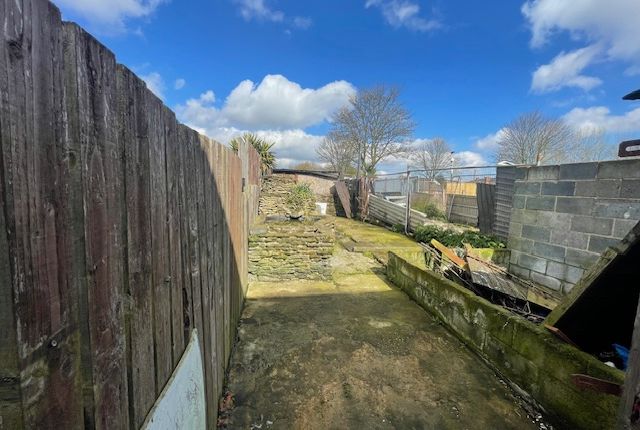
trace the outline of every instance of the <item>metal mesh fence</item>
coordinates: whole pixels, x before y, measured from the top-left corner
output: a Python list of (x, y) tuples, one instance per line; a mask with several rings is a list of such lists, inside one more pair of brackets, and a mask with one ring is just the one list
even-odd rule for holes
[(430, 218), (476, 226), (478, 222), (478, 209), (476, 198), (478, 191), (478, 184), (495, 184), (496, 176), (496, 166), (458, 167), (446, 169), (430, 170), (410, 170), (398, 173), (377, 175), (371, 182), (372, 193), (377, 196), (389, 201), (405, 207), (408, 201), (410, 208), (425, 214)]

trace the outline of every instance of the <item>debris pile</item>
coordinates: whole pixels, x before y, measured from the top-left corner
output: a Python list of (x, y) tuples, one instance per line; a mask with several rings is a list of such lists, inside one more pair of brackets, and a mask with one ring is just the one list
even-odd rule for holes
[(421, 243), (425, 251), (425, 260), (427, 267), (464, 286), (480, 296), (511, 311), (520, 315), (535, 323), (541, 323), (544, 319), (560, 302), (560, 297), (556, 292), (522, 279), (508, 272), (504, 265), (508, 260), (508, 253), (500, 249), (485, 249), (473, 248), (470, 244), (465, 244), (464, 248), (449, 248), (433, 238), (429, 244)]

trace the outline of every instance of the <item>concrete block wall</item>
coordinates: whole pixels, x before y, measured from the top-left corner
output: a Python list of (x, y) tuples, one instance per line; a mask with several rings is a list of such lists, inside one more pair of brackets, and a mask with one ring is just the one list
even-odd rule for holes
[(625, 236), (640, 219), (640, 158), (614, 161), (516, 168), (508, 246), (512, 250), (509, 270), (515, 274), (566, 294), (606, 248), (615, 244)]
[(434, 315), (513, 386), (517, 386), (517, 390), (526, 394), (550, 413), (560, 428), (577, 429), (614, 429), (619, 400), (617, 396), (577, 388), (572, 379), (572, 374), (586, 374), (620, 384), (624, 381), (624, 372), (607, 366), (596, 358), (563, 342), (542, 327), (487, 301), (465, 288), (394, 253), (389, 253), (386, 274), (392, 282), (406, 293), (420, 306)]

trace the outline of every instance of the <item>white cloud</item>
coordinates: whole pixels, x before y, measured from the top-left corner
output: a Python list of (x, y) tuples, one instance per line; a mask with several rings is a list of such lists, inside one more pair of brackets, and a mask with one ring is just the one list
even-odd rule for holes
[(165, 83), (163, 79), (159, 73), (155, 72), (152, 72), (145, 75), (141, 75), (140, 77), (146, 84), (149, 90), (153, 92), (156, 96), (163, 100), (164, 100)]
[(346, 81), (335, 81), (317, 89), (302, 88), (299, 84), (290, 81), (282, 75), (266, 75), (259, 85), (249, 80), (242, 81), (229, 95), (222, 110), (225, 118), (231, 123), (244, 127), (253, 128), (302, 128), (320, 123), (328, 119), (333, 112), (346, 104), (351, 96), (355, 94), (355, 87)]
[(68, 11), (78, 15), (88, 20), (102, 31), (113, 33), (123, 32), (126, 28), (126, 21), (130, 19), (146, 17), (150, 15), (163, 3), (167, 2), (167, 0), (55, 0), (55, 3), (60, 6), (63, 12)]
[(601, 106), (586, 108), (575, 108), (564, 115), (563, 119), (571, 126), (577, 130), (588, 132), (594, 130), (604, 130), (607, 134), (616, 133), (624, 133), (640, 131), (640, 108), (633, 109), (621, 115), (612, 115), (609, 108)]
[(346, 81), (337, 81), (316, 89), (304, 88), (280, 75), (267, 75), (257, 87), (252, 81), (243, 81), (229, 94), (221, 107), (216, 107), (216, 95), (210, 90), (175, 107), (176, 113), (181, 121), (202, 133), (227, 144), (231, 139), (248, 131), (253, 131), (260, 136), (275, 142), (274, 150), (279, 162), (286, 158), (292, 160), (291, 165), (304, 161), (318, 161), (315, 150), (324, 137), (305, 132), (303, 128), (324, 123), (333, 112), (346, 104), (350, 96), (355, 94), (355, 88)]
[(461, 151), (453, 154), (455, 158), (457, 166), (466, 167), (470, 167), (487, 166), (488, 162), (487, 161), (482, 154), (472, 151)]
[[(300, 129), (293, 129), (289, 130), (262, 130), (254, 131), (255, 134), (262, 138), (275, 143), (273, 150), (277, 160), (277, 167), (284, 168), (288, 168), (305, 161), (320, 162), (317, 157), (316, 150), (317, 146), (322, 142), (324, 136), (310, 134)], [(245, 133), (250, 131), (233, 127), (199, 126), (195, 124), (186, 122), (187, 125), (221, 143), (228, 144), (230, 140)]]
[(186, 84), (186, 80), (182, 78), (178, 78), (180, 79), (176, 79), (174, 83), (174, 89), (179, 90), (183, 88)]
[(405, 27), (411, 30), (423, 32), (434, 30), (442, 27), (442, 25), (438, 20), (433, 18), (429, 19), (420, 16), (420, 7), (418, 4), (408, 0), (367, 0), (365, 4), (365, 8), (375, 7), (379, 8), (387, 23), (396, 28)]
[(310, 18), (306, 17), (299, 17), (299, 16), (293, 18), (293, 26), (300, 29), (307, 29), (311, 26), (313, 22)]
[[(282, 11), (273, 9), (267, 5), (266, 0), (233, 0), (239, 7), (239, 11), (244, 20), (248, 22), (253, 20), (287, 24), (295, 28), (304, 30), (309, 28), (312, 24), (311, 18), (298, 16), (291, 18), (286, 16), (286, 14)], [(290, 29), (286, 31), (290, 33)]]
[(240, 14), (246, 21), (257, 20), (277, 22), (281, 22), (285, 19), (283, 11), (273, 10), (266, 5), (264, 0), (236, 0), (236, 2), (240, 8)]
[(479, 149), (490, 152), (497, 150), (499, 140), (505, 135), (506, 131), (504, 127), (496, 132), (479, 139), (476, 142), (476, 147)]
[(568, 52), (562, 52), (558, 55), (548, 64), (539, 67), (533, 74), (531, 90), (538, 93), (543, 93), (558, 90), (564, 87), (577, 87), (587, 91), (601, 84), (601, 80), (597, 78), (583, 75), (580, 74), (588, 65), (592, 63), (601, 50), (600, 46), (595, 45)]
[(534, 47), (541, 46), (545, 44), (554, 31), (568, 31), (574, 39), (601, 42), (607, 46), (609, 55), (615, 58), (627, 59), (636, 61), (640, 55), (640, 26), (637, 21), (640, 14), (640, 2), (636, 0), (609, 0), (605, 3), (601, 0), (529, 0), (522, 7), (522, 12), (529, 21), (532, 32), (532, 38), (531, 42)]

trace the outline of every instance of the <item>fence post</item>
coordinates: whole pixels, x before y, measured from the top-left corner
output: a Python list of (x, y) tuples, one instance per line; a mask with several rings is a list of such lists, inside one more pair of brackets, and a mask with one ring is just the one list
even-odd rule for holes
[(406, 203), (405, 222), (405, 232), (407, 235), (410, 231), (410, 214), (411, 208), (410, 204), (411, 200), (411, 191), (410, 176), (410, 172), (408, 169), (406, 173), (407, 183), (407, 199)]

